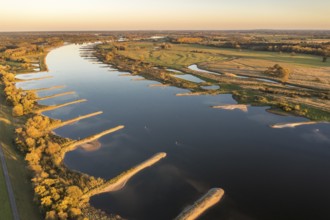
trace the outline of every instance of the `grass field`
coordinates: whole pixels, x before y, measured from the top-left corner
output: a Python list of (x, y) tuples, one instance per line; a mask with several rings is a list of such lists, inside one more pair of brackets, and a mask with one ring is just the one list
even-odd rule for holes
[(8, 220), (12, 219), (11, 207), (10, 206), (9, 199), (6, 187), (6, 185), (2, 169), (1, 165), (0, 168), (0, 219)]
[(126, 49), (117, 52), (126, 57), (154, 64), (158, 66), (180, 69), (187, 67), (192, 64), (197, 64), (203, 68), (214, 72), (225, 73), (229, 75), (238, 75), (263, 78), (280, 81), (280, 79), (268, 74), (264, 73), (268, 68), (277, 64), (289, 69), (290, 75), (287, 82), (292, 84), (310, 88), (326, 90), (330, 88), (330, 62), (322, 62), (320, 56), (316, 56), (300, 54), (291, 55), (287, 53), (269, 52), (264, 52), (248, 50), (227, 49), (191, 44), (171, 44), (170, 49), (160, 49), (161, 44), (157, 44), (149, 42), (131, 42), (123, 43)]
[(174, 68), (178, 68), (188, 66), (195, 63), (203, 62), (220, 61), (226, 59), (226, 56), (220, 56), (217, 54), (193, 53), (190, 53), (190, 51), (198, 48), (188, 46), (184, 45), (174, 45), (169, 49), (165, 50), (157, 49), (159, 46), (155, 45), (152, 43), (148, 43), (142, 42), (144, 43), (130, 43), (125, 51), (119, 51), (119, 53), (127, 57), (153, 63), (157, 65)]
[[(3, 92), (3, 88), (1, 86), (0, 103), (0, 142), (3, 147), (3, 149), (6, 159), (7, 166), (15, 196), (18, 210), (21, 219), (31, 219), (35, 220), (42, 219), (41, 215), (36, 205), (33, 201), (33, 190), (30, 179), (29, 173), (25, 164), (26, 164), (23, 157), (17, 150), (13, 143), (14, 131), (14, 123), (20, 123), (17, 119), (13, 119), (11, 115), (11, 108), (5, 105), (2, 92)], [(7, 213), (8, 206), (4, 206), (4, 212), (0, 211), (0, 219), (8, 220), (4, 217), (3, 213)], [(0, 187), (0, 195), (4, 195), (8, 192), (3, 192), (4, 188), (2, 182), (2, 178), (1, 176)], [(1, 206), (2, 208), (2, 199), (6, 203), (5, 197), (0, 196)], [(1, 174), (2, 176), (2, 169)]]
[(317, 56), (297, 54), (293, 56), (288, 53), (264, 52), (248, 50), (227, 49), (191, 44), (170, 44), (173, 46), (169, 49), (159, 49), (159, 45), (153, 43), (143, 42), (130, 42), (126, 48), (127, 49), (119, 52), (120, 54), (135, 59), (139, 59), (147, 62), (151, 62), (162, 66), (177, 67), (188, 66), (195, 63), (212, 62), (226, 60), (232, 58), (259, 59), (258, 60), (272, 61), (273, 63), (282, 62), (289, 64), (293, 64), (306, 67), (330, 67), (330, 62), (325, 63), (321, 62), (321, 57)]

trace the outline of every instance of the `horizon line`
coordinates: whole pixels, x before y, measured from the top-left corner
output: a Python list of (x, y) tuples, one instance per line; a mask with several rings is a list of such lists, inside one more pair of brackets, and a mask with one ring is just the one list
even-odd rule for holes
[(309, 28), (296, 28), (298, 29), (292, 28), (252, 28), (250, 29), (126, 29), (120, 30), (122, 29), (104, 30), (30, 30), (0, 31), (0, 33), (32, 33), (59, 32), (142, 32), (146, 31), (151, 32), (166, 32), (171, 31), (175, 32), (186, 31), (194, 32), (203, 31), (256, 31), (330, 31), (330, 29), (323, 29), (315, 28), (317, 29)]

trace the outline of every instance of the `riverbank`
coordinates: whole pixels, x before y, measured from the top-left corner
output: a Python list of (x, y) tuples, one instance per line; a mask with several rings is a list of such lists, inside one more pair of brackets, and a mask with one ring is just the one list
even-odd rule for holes
[[(30, 178), (32, 174), (26, 168), (26, 163), (23, 156), (17, 149), (13, 142), (13, 137), (15, 137), (15, 132), (14, 134), (15, 127), (19, 127), (23, 124), (23, 120), (17, 119), (12, 117), (11, 112), (11, 108), (5, 100), (3, 92), (3, 85), (0, 85), (0, 117), (5, 120), (0, 120), (0, 131), (1, 129), (0, 143), (3, 149), (6, 162), (8, 169), (9, 174), (10, 172), (10, 178), (16, 201), (20, 219), (42, 219), (41, 215), (37, 207), (33, 201), (34, 197), (31, 183)], [(7, 190), (3, 188), (1, 190), (1, 196), (0, 196), (4, 209), (0, 211), (1, 215), (4, 219), (11, 219), (11, 209), (9, 205), (9, 200), (6, 200)], [(5, 185), (0, 183), (1, 187), (5, 187)]]
[[(189, 95), (206, 94), (232, 94), (238, 104), (249, 104), (253, 106), (269, 106), (292, 115), (305, 117), (317, 121), (330, 121), (330, 104), (328, 92), (330, 88), (327, 83), (323, 69), (318, 68), (319, 64), (313, 60), (313, 66), (304, 66), (305, 64), (299, 60), (292, 58), (294, 62), (291, 66), (297, 65), (303, 74), (305, 68), (314, 69), (318, 70), (315, 77), (321, 77), (319, 81), (310, 86), (310, 80), (304, 82), (291, 79), (285, 84), (278, 78), (264, 74), (261, 68), (266, 68), (272, 63), (267, 59), (273, 59), (273, 61), (285, 65), (287, 60), (281, 62), (281, 58), (275, 57), (268, 58), (269, 53), (256, 52), (250, 51), (242, 53), (247, 59), (237, 58), (235, 51), (231, 50), (226, 51), (210, 47), (192, 44), (170, 44), (170, 48), (155, 51), (153, 43), (149, 42), (127, 42), (123, 43), (117, 42), (116, 43), (102, 44), (96, 47), (97, 57), (104, 63), (110, 64), (122, 71), (128, 71), (135, 75), (140, 75), (148, 79), (156, 80), (164, 84), (169, 84), (181, 88), (190, 90)], [(206, 81), (211, 85), (220, 85), (220, 89), (210, 90), (204, 89), (200, 83), (195, 83), (185, 80), (181, 82), (179, 78), (170, 75), (183, 73), (192, 75)], [(220, 67), (224, 63), (234, 63), (238, 60), (240, 61), (236, 67), (232, 66), (231, 69), (236, 71), (222, 70), (218, 70), (214, 66)], [(253, 61), (262, 66), (257, 69), (254, 75), (250, 57), (255, 53), (258, 57)], [(197, 66), (196, 63), (204, 69), (192, 69), (191, 66)], [(300, 73), (293, 76), (303, 79)], [(116, 50), (123, 44), (124, 50)], [(302, 56), (307, 60), (311, 59), (310, 56)], [(243, 62), (248, 59), (249, 65)], [(169, 71), (174, 68), (178, 72)], [(313, 77), (311, 73), (307, 77)], [(231, 74), (238, 76), (234, 78)], [(266, 58), (261, 56), (265, 54)], [(219, 74), (224, 72), (228, 74)]]

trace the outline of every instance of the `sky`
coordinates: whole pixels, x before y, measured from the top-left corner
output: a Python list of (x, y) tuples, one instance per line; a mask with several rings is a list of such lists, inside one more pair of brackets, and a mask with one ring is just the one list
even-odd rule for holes
[(325, 29), (330, 30), (330, 0), (0, 0), (0, 31), (59, 31), (100, 30), (222, 30), (245, 29)]

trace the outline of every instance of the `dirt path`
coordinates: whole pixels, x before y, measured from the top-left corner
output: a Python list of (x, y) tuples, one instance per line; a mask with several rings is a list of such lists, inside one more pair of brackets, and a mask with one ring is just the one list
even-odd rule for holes
[(10, 179), (6, 163), (4, 155), (1, 144), (0, 147), (0, 157), (1, 163), (3, 170), (5, 180), (7, 189), (10, 202), (12, 212), (14, 220), (19, 220), (19, 216), (18, 212), (15, 198), (10, 180)]

